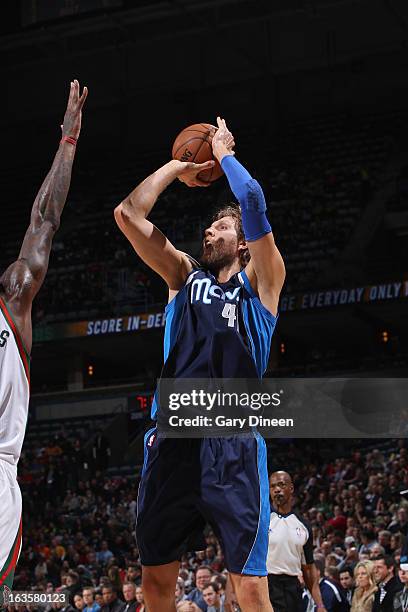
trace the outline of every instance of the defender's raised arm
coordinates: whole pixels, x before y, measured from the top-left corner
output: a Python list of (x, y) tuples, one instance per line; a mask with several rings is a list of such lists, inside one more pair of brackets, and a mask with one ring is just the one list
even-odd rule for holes
[(47, 270), (50, 251), (53, 237), (59, 226), (61, 216), (66, 200), (70, 184), (72, 167), (75, 154), (75, 145), (80, 133), (81, 123), (81, 110), (87, 96), (87, 88), (85, 87), (81, 96), (79, 94), (79, 84), (76, 80), (70, 84), (70, 92), (62, 130), (62, 136), (59, 147), (50, 170), (43, 183), (37, 195), (32, 208), (30, 224), (25, 235), (18, 259), (4, 274), (1, 281), (9, 297), (14, 300), (17, 294), (26, 302), (32, 300), (42, 284)]
[(52, 242), (55, 232), (59, 229), (61, 215), (66, 201), (71, 179), (71, 174), (75, 153), (76, 143), (80, 133), (82, 108), (88, 94), (86, 86), (80, 96), (80, 84), (76, 80), (70, 83), (70, 93), (62, 127), (62, 136), (59, 147), (50, 170), (43, 183), (37, 195), (32, 208), (30, 223), (25, 235), (18, 259), (7, 268), (0, 281), (5, 297), (17, 318), (21, 319), (21, 331), (25, 338), (26, 344), (31, 347), (31, 340), (30, 333), (25, 333), (31, 311), (31, 305), (44, 280), (47, 271)]

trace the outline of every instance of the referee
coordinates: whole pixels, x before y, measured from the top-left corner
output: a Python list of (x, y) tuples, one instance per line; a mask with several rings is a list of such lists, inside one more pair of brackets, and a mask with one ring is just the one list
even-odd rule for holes
[(272, 502), (269, 533), (269, 542), (267, 564), (270, 600), (273, 606), (274, 612), (303, 612), (304, 608), (302, 597), (302, 589), (298, 578), (302, 573), (306, 587), (310, 591), (318, 612), (326, 612), (319, 587), (319, 576), (313, 560), (313, 543), (311, 526), (297, 513), (292, 511), (294, 486), (290, 475), (283, 471), (277, 471), (270, 476), (270, 493)]

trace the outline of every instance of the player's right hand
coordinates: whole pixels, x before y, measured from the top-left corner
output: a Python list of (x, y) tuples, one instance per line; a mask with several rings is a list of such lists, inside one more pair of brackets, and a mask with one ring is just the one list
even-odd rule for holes
[(179, 162), (180, 166), (180, 169), (177, 176), (180, 181), (184, 183), (189, 187), (208, 187), (211, 183), (202, 181), (198, 176), (200, 172), (211, 169), (215, 163), (215, 162), (211, 160), (203, 163), (198, 164), (191, 162)]
[(78, 139), (81, 128), (82, 108), (87, 97), (88, 91), (87, 87), (84, 87), (81, 97), (80, 94), (80, 87), (79, 82), (75, 79), (70, 85), (70, 92), (66, 110), (62, 127), (62, 135), (73, 138)]

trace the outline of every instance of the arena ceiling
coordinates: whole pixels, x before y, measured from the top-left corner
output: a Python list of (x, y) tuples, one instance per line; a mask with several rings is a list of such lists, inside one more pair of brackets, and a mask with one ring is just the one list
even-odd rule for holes
[(10, 67), (67, 57), (91, 54), (100, 49), (136, 50), (148, 45), (150, 52), (143, 54), (142, 62), (150, 66), (153, 54), (159, 57), (166, 47), (166, 54), (190, 68), (199, 57), (208, 52), (209, 43), (218, 45), (215, 56), (209, 58), (213, 68), (217, 55), (219, 63), (228, 58), (228, 48), (241, 58), (241, 68), (249, 67), (254, 73), (260, 70), (282, 71), (302, 68), (319, 60), (335, 62), (357, 53), (363, 54), (393, 48), (407, 41), (408, 29), (408, 6), (404, 0), (169, 0), (163, 2), (137, 3), (137, 8), (108, 12), (96, 16), (71, 18), (1, 37), (0, 48), (2, 52), (2, 72)]

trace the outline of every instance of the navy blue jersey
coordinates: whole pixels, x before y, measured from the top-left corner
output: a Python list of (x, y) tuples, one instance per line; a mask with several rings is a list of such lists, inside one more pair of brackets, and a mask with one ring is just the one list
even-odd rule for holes
[[(189, 274), (183, 287), (167, 306), (164, 341), (164, 363), (161, 378), (261, 378), (267, 367), (272, 336), (276, 325), (276, 319), (262, 304), (250, 285), (248, 278), (244, 270), (234, 275), (225, 283), (220, 283), (208, 270), (196, 269)], [(152, 409), (152, 419), (156, 418), (157, 407), (154, 401)]]

